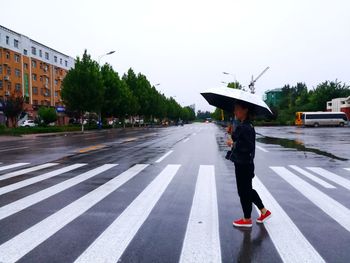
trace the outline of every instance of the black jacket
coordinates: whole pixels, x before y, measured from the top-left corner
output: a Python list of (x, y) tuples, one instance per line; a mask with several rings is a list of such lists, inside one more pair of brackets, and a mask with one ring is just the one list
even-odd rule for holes
[(250, 120), (245, 120), (238, 125), (232, 135), (232, 139), (234, 143), (234, 145), (230, 159), (235, 163), (240, 164), (252, 164), (255, 156), (255, 137), (256, 135), (255, 130)]

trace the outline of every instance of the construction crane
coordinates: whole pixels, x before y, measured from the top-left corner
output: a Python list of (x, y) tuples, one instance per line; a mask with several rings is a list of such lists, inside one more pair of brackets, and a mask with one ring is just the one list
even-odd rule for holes
[(256, 93), (255, 92), (255, 88), (254, 86), (256, 81), (271, 67), (266, 67), (258, 76), (258, 77), (254, 79), (253, 75), (252, 78), (252, 80), (249, 85), (249, 88), (252, 94)]

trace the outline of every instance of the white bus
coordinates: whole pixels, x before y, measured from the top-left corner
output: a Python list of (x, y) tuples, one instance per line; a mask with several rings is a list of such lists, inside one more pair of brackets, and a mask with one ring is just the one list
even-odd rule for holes
[(348, 124), (348, 120), (346, 114), (343, 112), (303, 112), (301, 117), (303, 126), (311, 126), (315, 127), (324, 126), (341, 126), (341, 127)]

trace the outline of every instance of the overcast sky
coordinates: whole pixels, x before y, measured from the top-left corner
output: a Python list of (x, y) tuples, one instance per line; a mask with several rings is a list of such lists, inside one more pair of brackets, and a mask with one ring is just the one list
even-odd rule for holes
[[(196, 109), (212, 110), (199, 93), (205, 89), (222, 86), (221, 81), (231, 82), (235, 78), (244, 85), (248, 85), (252, 75), (258, 75), (267, 65), (271, 68), (256, 84), (257, 93), (262, 95), (265, 90), (283, 86), (288, 83), (304, 82), (311, 88), (325, 80), (339, 80), (350, 84), (350, 47), (350, 1), (346, 0), (179, 0), (68, 0), (53, 1), (41, 0), (15, 0), (1, 4), (0, 24), (69, 55), (75, 57), (82, 54), (85, 48), (96, 60), (100, 54), (116, 49), (116, 54), (102, 58), (101, 63), (108, 62), (122, 75), (129, 67), (146, 75), (152, 84), (161, 83), (157, 88), (167, 96), (172, 96), (183, 105), (196, 104)], [(222, 71), (231, 72), (231, 76), (223, 75)]]

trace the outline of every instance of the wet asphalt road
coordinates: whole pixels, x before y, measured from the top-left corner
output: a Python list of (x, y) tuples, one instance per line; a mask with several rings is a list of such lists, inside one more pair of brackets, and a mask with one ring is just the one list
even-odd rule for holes
[[(271, 128), (257, 127), (256, 172), (254, 187), (259, 193), (266, 207), (272, 211), (273, 217), (263, 225), (254, 224), (252, 229), (236, 229), (231, 226), (232, 219), (240, 218), (242, 214), (235, 184), (233, 164), (223, 158), (227, 150), (225, 143), (227, 136), (222, 128), (212, 124), (192, 124), (179, 127), (107, 131), (52, 137), (41, 137), (0, 142), (0, 258), (1, 262), (220, 262), (349, 262), (350, 249), (350, 128), (313, 128), (277, 127)], [(257, 210), (252, 211), (253, 220), (258, 216)]]

